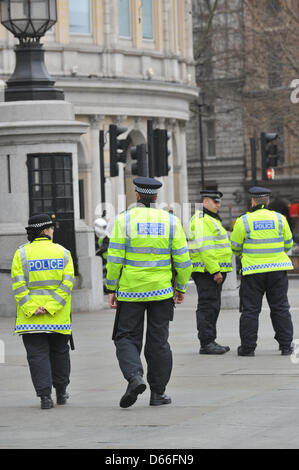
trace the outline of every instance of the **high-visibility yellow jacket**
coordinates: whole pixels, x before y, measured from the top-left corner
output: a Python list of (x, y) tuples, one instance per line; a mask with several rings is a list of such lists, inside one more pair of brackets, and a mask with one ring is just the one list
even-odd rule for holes
[(193, 266), (193, 272), (207, 272), (211, 274), (219, 272), (227, 272), (232, 271), (232, 251), (228, 234), (218, 218), (210, 215), (204, 211), (197, 210), (190, 221), (189, 230), (189, 238), (188, 245)]
[[(11, 272), (13, 293), (16, 301), (17, 309), (17, 316), (16, 320), (15, 333), (38, 332), (52, 332), (66, 334), (70, 334), (72, 330), (71, 325), (71, 293), (74, 281), (74, 270), (72, 257), (70, 252), (59, 244), (56, 244), (47, 238), (41, 237), (18, 248), (13, 259)], [(49, 313), (42, 315), (34, 315), (35, 310), (40, 306), (46, 309)]]
[(286, 218), (278, 212), (269, 210), (262, 206), (261, 208), (245, 214), (237, 219), (231, 237), (232, 248), (235, 255), (241, 255), (242, 271), (242, 275), (272, 271), (287, 270), (293, 269), (292, 263), (286, 252), (289, 251), (293, 244), (292, 234)]
[(176, 274), (176, 289), (182, 292), (186, 291), (192, 268), (185, 235), (179, 219), (166, 211), (157, 209), (137, 206), (118, 215), (113, 230), (109, 243), (106, 286), (110, 291), (116, 291), (118, 301), (150, 301), (163, 300), (173, 296), (172, 275), (172, 260)]

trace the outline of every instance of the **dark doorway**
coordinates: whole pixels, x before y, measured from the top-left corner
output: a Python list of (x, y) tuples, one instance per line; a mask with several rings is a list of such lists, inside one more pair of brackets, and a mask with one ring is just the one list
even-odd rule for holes
[(78, 274), (78, 266), (76, 252), (74, 221), (73, 186), (72, 167), (72, 154), (54, 153), (52, 154), (27, 154), (27, 160), (29, 187), (29, 196), (30, 216), (40, 213), (45, 213), (55, 217), (56, 225), (54, 236), (54, 242), (58, 243), (71, 251), (75, 267), (75, 273)]

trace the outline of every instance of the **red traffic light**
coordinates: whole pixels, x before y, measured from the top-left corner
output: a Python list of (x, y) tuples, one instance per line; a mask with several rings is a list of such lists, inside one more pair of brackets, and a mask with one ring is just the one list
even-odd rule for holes
[(270, 180), (275, 178), (275, 172), (274, 168), (268, 168), (267, 171), (267, 179)]

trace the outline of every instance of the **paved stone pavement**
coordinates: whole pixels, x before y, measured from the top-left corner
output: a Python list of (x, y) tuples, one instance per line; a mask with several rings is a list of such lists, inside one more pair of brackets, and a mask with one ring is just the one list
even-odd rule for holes
[[(196, 302), (195, 286), (191, 284), (184, 304), (176, 308), (174, 321), (171, 325), (170, 336), (174, 362), (173, 372), (167, 391), (174, 401), (171, 405), (150, 408), (148, 388), (139, 398), (135, 405), (127, 409), (119, 408), (119, 400), (127, 385), (120, 373), (111, 336), (115, 313), (106, 308), (94, 313), (87, 312), (73, 315), (74, 335), (76, 350), (71, 353), (72, 365), (71, 383), (69, 389), (71, 397), (67, 405), (48, 410), (40, 410), (39, 401), (33, 390), (22, 341), (18, 336), (12, 335), (14, 318), (0, 318), (0, 345), (5, 346), (5, 362), (0, 365), (0, 449), (30, 448), (51, 449), (180, 449), (299, 448), (299, 365), (280, 355), (275, 339), (266, 303), (260, 317), (259, 340), (255, 358), (237, 357), (236, 349), (239, 344), (238, 327), (239, 313), (235, 310), (222, 310), (218, 323), (218, 342), (231, 346), (231, 351), (223, 356), (203, 356), (198, 354), (199, 346), (196, 335), (194, 310)], [(299, 338), (299, 279), (291, 279), (289, 295), (295, 331), (294, 338)]]

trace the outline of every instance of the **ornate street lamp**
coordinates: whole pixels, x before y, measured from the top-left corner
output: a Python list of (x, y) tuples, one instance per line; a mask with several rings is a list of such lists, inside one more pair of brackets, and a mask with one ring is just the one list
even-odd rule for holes
[(56, 23), (57, 19), (56, 0), (0, 0), (0, 14), (1, 22), (13, 35), (19, 39), (19, 44), (15, 46), (16, 60), (16, 64), (14, 72), (7, 82), (7, 87), (5, 91), (5, 101), (36, 100), (64, 100), (64, 95), (63, 90), (57, 89), (54, 86), (55, 81), (49, 75), (44, 62), (44, 49), (39, 39)]

